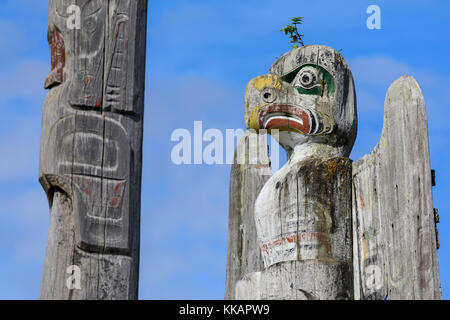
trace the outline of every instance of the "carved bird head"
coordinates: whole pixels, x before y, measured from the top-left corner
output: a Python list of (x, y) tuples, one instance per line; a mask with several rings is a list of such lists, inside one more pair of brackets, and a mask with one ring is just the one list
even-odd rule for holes
[(245, 98), (245, 121), (247, 129), (266, 129), (270, 134), (273, 129), (279, 129), (278, 141), (288, 153), (293, 150), (296, 145), (310, 142), (329, 145), (337, 149), (338, 153), (345, 157), (349, 155), (356, 137), (357, 124), (356, 109), (356, 99), (352, 74), (343, 57), (335, 50), (325, 46), (311, 45), (295, 49), (285, 54), (272, 65), (268, 74), (254, 78), (248, 83)]

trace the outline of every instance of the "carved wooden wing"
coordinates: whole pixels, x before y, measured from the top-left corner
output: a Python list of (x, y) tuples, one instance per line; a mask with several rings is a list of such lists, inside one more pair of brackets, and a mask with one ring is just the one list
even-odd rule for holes
[(230, 180), (229, 228), (228, 245), (226, 295), (226, 299), (231, 300), (236, 299), (236, 290), (237, 282), (243, 278), (246, 274), (263, 270), (263, 263), (259, 246), (257, 241), (256, 230), (254, 215), (254, 205), (260, 191), (271, 175), (271, 169), (267, 149), (267, 136), (263, 134), (252, 133), (248, 130), (239, 142), (235, 151), (234, 162), (231, 169)]
[(437, 255), (435, 223), (432, 200), (432, 183), (429, 150), (427, 120), (424, 100), (420, 87), (413, 77), (403, 76), (392, 84), (387, 93), (385, 103), (384, 125), (381, 138), (374, 150), (353, 164), (353, 222), (354, 244), (355, 299), (441, 299), (441, 294)]

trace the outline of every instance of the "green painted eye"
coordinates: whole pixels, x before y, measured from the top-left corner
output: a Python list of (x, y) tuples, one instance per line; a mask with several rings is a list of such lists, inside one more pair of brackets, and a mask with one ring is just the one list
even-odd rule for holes
[(321, 86), (321, 84), (319, 81), (320, 76), (318, 70), (312, 67), (308, 66), (300, 70), (294, 80), (292, 84), (295, 88), (297, 88), (306, 89), (306, 90)]
[(323, 68), (319, 66), (315, 65), (305, 65), (279, 78), (283, 81), (287, 82), (297, 89), (298, 92), (302, 94), (317, 95), (322, 95), (324, 89), (325, 83), (327, 87), (328, 94), (333, 94), (335, 90), (334, 80), (330, 74)]

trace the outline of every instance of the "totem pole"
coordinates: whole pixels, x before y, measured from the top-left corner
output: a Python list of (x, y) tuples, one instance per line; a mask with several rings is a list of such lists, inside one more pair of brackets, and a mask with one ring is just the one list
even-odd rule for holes
[(147, 0), (49, 0), (48, 38), (51, 54), (51, 71), (45, 82), (45, 87), (49, 91), (44, 103), (42, 124), (39, 179), (48, 197), (50, 208), (50, 225), (40, 295), (40, 299), (137, 299), (138, 284), (140, 228), (140, 206), (144, 97)]
[[(349, 158), (357, 133), (356, 99), (352, 73), (342, 56), (332, 48), (316, 45), (309, 45), (289, 51), (273, 64), (268, 74), (253, 79), (248, 83), (245, 99), (245, 124), (249, 130), (238, 144), (231, 173), (226, 299), (297, 299), (301, 300), (346, 299), (441, 299), (437, 254), (436, 220), (432, 204), (432, 177), (430, 168), (427, 123), (424, 100), (419, 86), (412, 77), (403, 76), (390, 87), (386, 96), (384, 125), (381, 139), (372, 152), (353, 164)], [(274, 136), (287, 153), (289, 161), (272, 176), (268, 160), (267, 147), (264, 132), (272, 133), (275, 129), (279, 132)], [(252, 140), (257, 142), (258, 147), (249, 147)], [(236, 159), (254, 160), (245, 162)]]

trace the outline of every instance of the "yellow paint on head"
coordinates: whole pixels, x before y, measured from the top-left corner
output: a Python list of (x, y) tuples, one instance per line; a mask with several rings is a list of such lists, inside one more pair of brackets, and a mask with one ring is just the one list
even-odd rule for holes
[(250, 83), (252, 83), (254, 88), (260, 91), (267, 87), (271, 87), (280, 90), (282, 89), (282, 85), (280, 81), (278, 80), (278, 76), (276, 75), (264, 75), (253, 79)]
[[(263, 75), (255, 78), (250, 81), (247, 86), (247, 93), (251, 90), (255, 89), (261, 92), (264, 88), (272, 88), (278, 90), (282, 90), (283, 88), (282, 84), (277, 75), (270, 75)], [(245, 122), (248, 129), (254, 129), (258, 131), (259, 127), (258, 116), (259, 112), (263, 107), (268, 105), (270, 103), (265, 103), (261, 101), (260, 105), (253, 106), (249, 106), (247, 101), (245, 107)]]
[(265, 106), (268, 104), (261, 104), (257, 106), (256, 106), (251, 110), (251, 114), (250, 115), (247, 111), (245, 115), (247, 126), (250, 129), (254, 129), (258, 131), (259, 129), (259, 125), (258, 116), (259, 112), (263, 106)]

